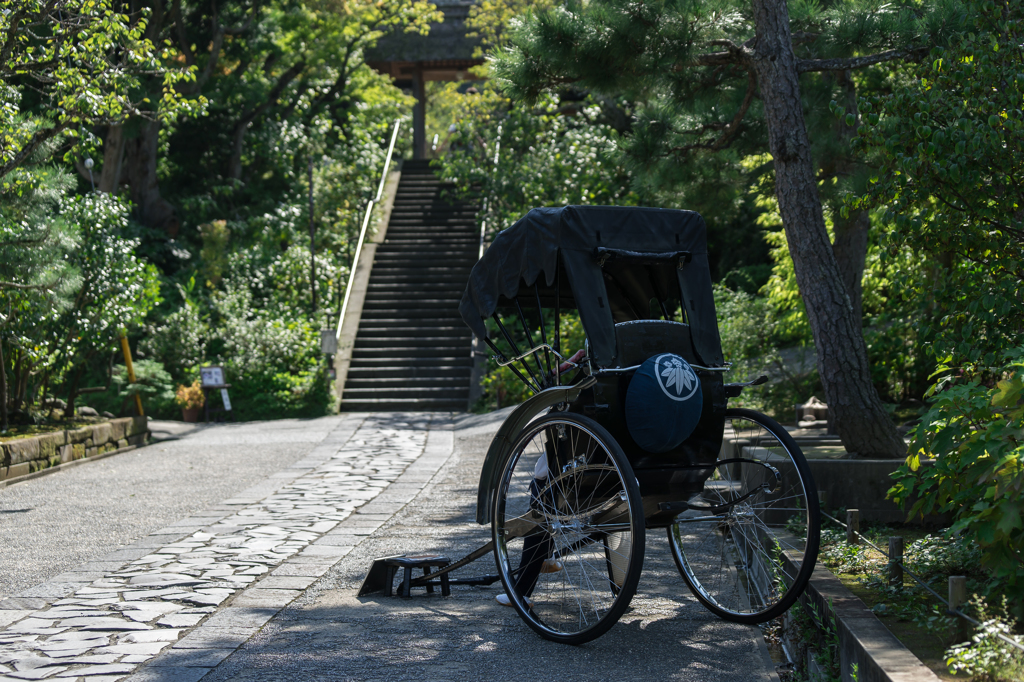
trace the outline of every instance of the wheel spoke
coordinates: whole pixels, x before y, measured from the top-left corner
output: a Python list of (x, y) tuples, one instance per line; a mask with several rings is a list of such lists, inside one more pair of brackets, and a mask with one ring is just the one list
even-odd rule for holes
[[(632, 470), (620, 448), (602, 428), (580, 415), (553, 413), (534, 421), (518, 438), (504, 470), (493, 517), (499, 570), (504, 587), (530, 599), (529, 609), (520, 599), (512, 599), (520, 616), (542, 636), (564, 642), (581, 643), (600, 635), (617, 620), (633, 596), (641, 567), (644, 529), (642, 507)], [(561, 563), (561, 569), (552, 573), (540, 573), (540, 561), (553, 558)], [(547, 457), (547, 477), (538, 481), (534, 479), (539, 457)], [(542, 534), (513, 542), (513, 536), (522, 534), (527, 523)], [(539, 549), (529, 551), (536, 558), (524, 567), (526, 544)], [(611, 532), (622, 537), (613, 550), (607, 542)], [(626, 575), (618, 586), (612, 568)]]
[[(818, 537), (817, 498), (807, 465), (795, 443), (782, 428), (762, 415), (745, 410), (727, 410), (727, 435), (737, 443), (736, 461), (717, 466), (709, 478), (701, 498), (704, 504), (729, 506), (726, 512), (716, 516), (719, 520), (702, 523), (682, 517), (670, 528), (669, 539), (677, 566), (696, 597), (720, 616), (742, 622), (760, 622), (781, 614), (796, 598), (805, 586), (817, 555)], [(784, 553), (790, 551), (805, 555), (800, 567), (787, 567)], [(778, 472), (777, 494), (760, 487), (766, 482), (771, 483), (773, 475), (762, 465), (769, 465)]]

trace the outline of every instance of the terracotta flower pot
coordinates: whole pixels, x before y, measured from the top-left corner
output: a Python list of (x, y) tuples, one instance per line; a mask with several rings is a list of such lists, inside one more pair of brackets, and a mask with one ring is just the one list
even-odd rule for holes
[(199, 417), (202, 409), (201, 407), (195, 407), (193, 408), (182, 408), (182, 415), (183, 421), (194, 423), (198, 422)]

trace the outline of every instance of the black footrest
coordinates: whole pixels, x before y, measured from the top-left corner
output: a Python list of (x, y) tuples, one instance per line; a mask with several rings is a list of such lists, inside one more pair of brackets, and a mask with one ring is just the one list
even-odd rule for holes
[[(411, 596), (412, 571), (416, 568), (422, 568), (424, 576), (429, 575), (434, 567), (439, 569), (451, 564), (450, 558), (442, 555), (425, 554), (421, 555), (407, 555), (385, 558), (383, 562), (387, 568), (384, 596), (392, 596), (395, 575), (399, 569), (404, 569), (403, 580), (398, 592), (399, 596), (406, 597)], [(426, 588), (427, 593), (434, 593), (434, 585), (440, 585), (442, 596), (449, 596), (451, 592), (448, 574), (446, 573), (440, 576), (439, 582), (432, 581), (419, 585)]]

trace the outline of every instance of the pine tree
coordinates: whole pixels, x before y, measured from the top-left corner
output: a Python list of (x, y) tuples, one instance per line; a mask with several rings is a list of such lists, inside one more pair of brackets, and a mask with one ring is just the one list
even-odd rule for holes
[[(874, 389), (860, 322), (826, 228), (801, 92), (801, 74), (829, 73), (848, 80), (851, 71), (886, 62), (920, 59), (959, 20), (955, 4), (948, 0), (929, 6), (856, 0), (824, 4), (806, 0), (787, 6), (786, 0), (716, 0), (569, 0), (562, 7), (528, 17), (514, 34), (510, 47), (498, 52), (491, 72), (514, 98), (532, 101), (544, 90), (572, 85), (607, 93), (620, 92), (646, 105), (636, 115), (628, 155), (638, 169), (671, 175), (675, 164), (692, 163), (694, 153), (767, 140), (774, 168), (776, 194), (800, 290), (816, 345), (819, 370), (834, 424), (847, 450), (862, 456), (894, 458), (906, 455), (906, 448)], [(858, 122), (853, 115), (844, 122), (852, 129)], [(856, 272), (845, 279), (860, 279)]]

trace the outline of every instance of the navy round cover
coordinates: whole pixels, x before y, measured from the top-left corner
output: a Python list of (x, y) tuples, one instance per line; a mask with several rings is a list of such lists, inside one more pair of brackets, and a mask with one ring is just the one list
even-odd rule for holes
[(699, 421), (702, 410), (702, 393), (699, 380), (695, 372), (685, 359), (675, 354), (663, 354), (647, 359), (636, 372), (628, 388), (625, 403), (625, 414), (627, 427), (631, 436), (641, 448), (652, 453), (663, 453), (674, 449), (690, 436)]

